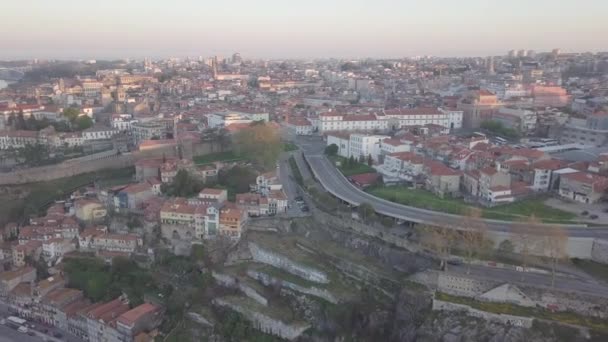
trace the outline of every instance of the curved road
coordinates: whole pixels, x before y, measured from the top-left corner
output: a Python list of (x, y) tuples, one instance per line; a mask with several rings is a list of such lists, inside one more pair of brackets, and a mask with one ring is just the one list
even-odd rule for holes
[[(433, 224), (458, 222), (462, 220), (462, 216), (427, 210), (399, 204), (382, 199), (367, 193), (361, 190), (355, 186), (339, 172), (335, 166), (322, 154), (313, 154), (309, 152), (305, 152), (306, 158), (315, 176), (325, 189), (337, 197), (355, 206), (365, 203), (371, 204), (378, 213), (395, 218), (412, 222)], [(573, 237), (608, 238), (608, 229), (602, 228), (588, 228), (584, 225), (560, 225), (567, 230), (569, 236)], [(484, 220), (489, 230), (503, 232), (509, 232), (512, 226), (520, 224), (514, 222), (486, 219)]]

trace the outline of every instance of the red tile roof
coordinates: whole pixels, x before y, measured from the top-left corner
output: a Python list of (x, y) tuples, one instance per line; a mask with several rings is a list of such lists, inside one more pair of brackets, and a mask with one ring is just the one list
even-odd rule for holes
[(119, 322), (128, 326), (132, 326), (133, 325), (144, 316), (151, 313), (155, 312), (160, 311), (160, 307), (149, 303), (144, 303), (124, 313), (117, 318)]
[(350, 176), (349, 179), (353, 182), (357, 184), (362, 186), (374, 184), (378, 179), (380, 174), (376, 173), (363, 173), (365, 174), (361, 174)]

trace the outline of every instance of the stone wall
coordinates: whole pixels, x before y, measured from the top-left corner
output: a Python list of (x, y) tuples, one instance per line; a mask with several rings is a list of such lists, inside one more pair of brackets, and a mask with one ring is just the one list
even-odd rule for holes
[(32, 168), (6, 173), (0, 173), (0, 185), (24, 184), (29, 183), (47, 181), (105, 169), (115, 169), (127, 167), (133, 165), (134, 161), (133, 155), (115, 155), (111, 156), (105, 156), (99, 159), (78, 161), (72, 162), (68, 161), (58, 164)]
[(329, 279), (325, 273), (316, 269), (302, 265), (293, 261), (282, 255), (264, 249), (252, 242), (248, 242), (249, 249), (254, 260), (263, 263), (268, 264), (275, 267), (310, 281), (324, 284), (329, 283)]
[(226, 287), (240, 290), (244, 294), (248, 297), (254, 300), (260, 304), (268, 307), (268, 300), (256, 290), (250, 286), (241, 282), (236, 278), (232, 276), (218, 273), (213, 270), (212, 276), (218, 284)]
[(592, 260), (597, 262), (604, 263), (608, 264), (608, 241), (606, 240), (595, 239), (594, 243), (593, 244), (591, 252), (591, 256)]
[[(4, 173), (0, 173), (0, 185), (4, 185), (23, 184), (35, 182), (47, 181), (105, 169), (113, 169), (122, 168), (134, 165), (135, 161), (146, 158), (161, 157), (164, 155), (167, 157), (178, 157), (178, 150), (174, 147), (166, 147), (157, 149), (142, 151), (135, 151), (131, 153), (118, 155), (113, 152), (106, 151), (62, 162), (58, 164), (29, 168), (17, 171)], [(213, 149), (210, 142), (199, 143), (194, 144), (192, 148), (194, 155), (202, 155), (212, 153)], [(190, 158), (193, 156), (184, 154), (183, 158)]]
[(277, 284), (285, 288), (301, 293), (308, 295), (314, 296), (325, 300), (336, 305), (338, 301), (332, 293), (327, 290), (314, 287), (305, 287), (295, 284), (291, 282), (276, 278), (269, 275), (265, 273), (252, 270), (248, 270), (247, 273), (248, 276), (256, 280), (261, 282), (264, 286), (271, 286)]
[(216, 305), (229, 308), (241, 314), (253, 324), (255, 328), (265, 333), (277, 336), (291, 341), (296, 339), (305, 331), (310, 328), (309, 324), (300, 323), (288, 324), (258, 312), (253, 311), (238, 305), (236, 305), (221, 298), (217, 298), (212, 301)]
[(433, 299), (432, 308), (433, 310), (448, 311), (464, 311), (469, 315), (487, 320), (501, 322), (499, 323), (520, 327), (531, 328), (534, 319), (529, 317), (516, 316), (505, 314), (497, 314), (478, 310), (466, 305), (447, 302), (435, 299)]
[(439, 273), (437, 280), (438, 281), (437, 288), (439, 291), (460, 296), (473, 297), (483, 293), (492, 289), (499, 285), (499, 283), (495, 282), (480, 280), (448, 273)]
[(406, 238), (390, 234), (388, 228), (367, 224), (357, 221), (346, 215), (334, 216), (313, 207), (312, 212), (315, 219), (320, 222), (324, 226), (346, 228), (363, 235), (370, 237), (377, 238), (388, 244), (408, 250), (409, 252), (416, 253), (422, 250), (417, 244), (413, 243)]
[[(608, 298), (597, 295), (579, 293), (572, 291), (564, 291), (556, 289), (546, 288), (541, 288), (519, 283), (515, 285), (523, 294), (540, 307), (547, 308), (558, 311), (570, 311), (578, 313), (582, 315), (603, 318), (608, 318)], [(479, 299), (482, 300), (479, 296), (488, 291), (505, 283), (503, 282), (477, 279), (463, 275), (446, 272), (441, 272), (433, 270), (427, 270), (413, 275), (408, 279), (416, 282), (438, 291), (453, 295)]]

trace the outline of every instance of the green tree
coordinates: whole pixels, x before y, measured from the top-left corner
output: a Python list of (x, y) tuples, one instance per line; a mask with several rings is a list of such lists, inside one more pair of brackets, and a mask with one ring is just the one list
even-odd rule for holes
[(93, 122), (92, 120), (89, 116), (83, 115), (75, 119), (74, 123), (75, 129), (80, 130), (84, 130), (93, 126)]
[(27, 144), (22, 148), (18, 150), (18, 157), (23, 160), (24, 163), (31, 166), (37, 166), (41, 164), (48, 158), (49, 152), (47, 145), (37, 144)]
[(373, 206), (371, 204), (367, 203), (361, 203), (357, 209), (358, 211), (359, 217), (360, 217), (362, 221), (367, 222), (373, 219), (375, 215), (375, 210)]
[(502, 254), (512, 254), (514, 251), (514, 246), (510, 239), (509, 241), (507, 238), (507, 240), (503, 240), (499, 245), (498, 247), (498, 251)]
[(162, 192), (169, 196), (188, 197), (198, 194), (202, 189), (204, 185), (201, 181), (193, 177), (185, 170), (179, 170), (173, 180), (170, 184), (163, 184), (161, 187)]
[(355, 166), (357, 162), (354, 157), (354, 156), (351, 155), (348, 160), (347, 165), (348, 168), (353, 167)]
[(74, 107), (68, 107), (63, 110), (63, 116), (67, 118), (69, 121), (73, 123), (78, 117), (80, 113), (79, 109), (78, 109)]
[(256, 177), (256, 173), (252, 169), (247, 167), (236, 166), (227, 170), (223, 170), (219, 172), (218, 179), (218, 183), (223, 186), (228, 190), (229, 197), (233, 198), (235, 193), (240, 193), (249, 192), (251, 184), (255, 183)]
[(282, 150), (279, 131), (274, 127), (262, 122), (257, 122), (233, 135), (233, 141), (235, 152), (240, 156), (249, 158), (257, 164), (267, 170), (274, 168), (279, 155)]
[(326, 155), (333, 156), (337, 155), (339, 148), (336, 144), (332, 144), (328, 146), (327, 146), (324, 151)]

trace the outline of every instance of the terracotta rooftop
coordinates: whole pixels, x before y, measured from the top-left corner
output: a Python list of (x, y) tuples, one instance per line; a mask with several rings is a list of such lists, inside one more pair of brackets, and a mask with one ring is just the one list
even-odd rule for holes
[(161, 310), (158, 306), (148, 303), (144, 303), (122, 314), (118, 317), (118, 321), (123, 324), (128, 326), (132, 326), (141, 318), (146, 315)]

